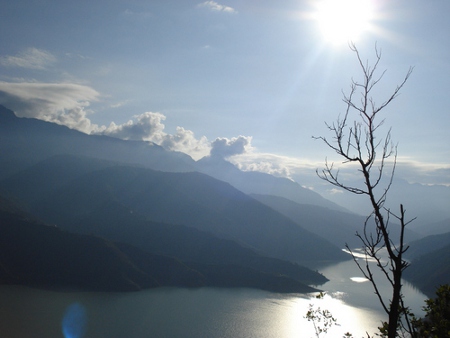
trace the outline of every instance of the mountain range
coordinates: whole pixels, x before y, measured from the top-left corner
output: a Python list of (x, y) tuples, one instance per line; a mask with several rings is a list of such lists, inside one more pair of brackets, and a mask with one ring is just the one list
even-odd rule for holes
[[(121, 287), (133, 289), (175, 284), (157, 274), (164, 271), (164, 263), (178, 268), (175, 279), (181, 286), (247, 286), (282, 292), (306, 292), (314, 290), (305, 285), (321, 285), (327, 278), (312, 270), (318, 266), (349, 258), (341, 250), (345, 243), (356, 247), (359, 243), (354, 235), (366, 218), (355, 214), (291, 180), (256, 172), (243, 172), (224, 159), (212, 156), (196, 161), (182, 153), (170, 152), (150, 142), (125, 141), (105, 136), (87, 135), (66, 127), (34, 119), (17, 118), (12, 111), (0, 106), (0, 189), (1, 203), (8, 206), (11, 202), (37, 220), (21, 228), (43, 227), (51, 240), (36, 241), (47, 254), (56, 248), (45, 248), (44, 242), (72, 241), (89, 243), (114, 249), (103, 258), (118, 262), (111, 271), (128, 271), (130, 284)], [(418, 234), (412, 231), (407, 234), (408, 241), (420, 238)], [(15, 280), (7, 273), (1, 282)], [(73, 251), (77, 251), (77, 245), (68, 245)], [(2, 267), (13, 263), (3, 260)], [(56, 264), (49, 264), (56, 270), (61, 269)], [(53, 262), (44, 255), (41, 260)], [(5, 233), (14, 233), (9, 227)], [(188, 271), (190, 278), (183, 278)]]
[[(115, 242), (96, 236), (71, 233), (41, 222), (21, 210), (5, 199), (0, 198), (0, 284), (16, 284), (61, 290), (114, 291), (135, 291), (145, 288), (151, 288), (163, 286), (192, 287), (210, 286), (237, 287), (252, 287), (277, 292), (311, 292), (316, 290), (297, 280), (308, 275), (308, 283), (322, 283), (327, 280), (322, 276), (304, 268), (302, 269), (292, 264), (283, 266), (283, 262), (266, 262), (263, 257), (255, 257), (255, 261), (260, 263), (261, 270), (247, 267), (243, 265), (194, 263), (186, 264), (175, 258), (150, 252), (122, 242)], [(277, 274), (270, 270), (271, 265), (277, 266)], [(228, 273), (228, 278), (224, 278), (224, 271)], [(261, 271), (268, 266), (270, 271)]]
[[(68, 233), (56, 227), (47, 225), (25, 213), (5, 199), (0, 198), (0, 282), (6, 284), (21, 284), (40, 287), (63, 289), (79, 289), (95, 291), (131, 291), (163, 285), (182, 286), (204, 286), (203, 276), (172, 258), (135, 251), (130, 254), (130, 247), (117, 244), (98, 237)], [(152, 262), (151, 266), (139, 263), (143, 261)]]
[[(278, 196), (251, 194), (252, 197), (272, 208), (294, 221), (298, 225), (322, 237), (340, 247), (343, 247), (347, 245), (351, 248), (355, 248), (361, 246), (361, 242), (355, 233), (362, 233), (362, 225), (366, 222), (366, 217), (336, 210), (326, 210), (316, 205), (304, 204), (300, 204), (291, 200)], [(420, 235), (413, 231), (406, 229), (405, 234), (405, 238), (407, 242), (419, 239)], [(390, 230), (394, 238), (398, 238), (400, 226), (391, 222)]]
[(213, 234), (217, 237), (236, 241), (241, 244), (267, 256), (304, 264), (309, 262), (345, 260), (345, 255), (335, 246), (320, 237), (305, 230), (287, 218), (226, 183), (197, 172), (178, 173), (157, 171), (145, 168), (119, 165), (111, 162), (109, 167), (97, 170), (99, 165), (107, 165), (105, 161), (92, 160), (92, 168), (90, 168), (91, 158), (76, 158), (66, 155), (52, 157), (0, 182), (0, 192), (12, 200), (19, 200), (26, 210), (48, 223), (56, 224), (63, 229), (77, 231), (82, 223), (101, 210), (111, 210), (112, 206), (116, 209), (122, 208), (129, 214), (138, 214), (151, 221), (173, 224), (180, 224)]
[(166, 151), (161, 147), (151, 142), (137, 141), (127, 141), (106, 136), (88, 135), (63, 126), (35, 119), (17, 118), (12, 111), (0, 105), (0, 148), (3, 164), (0, 169), (0, 179), (5, 178), (36, 163), (55, 155), (78, 155), (135, 165), (140, 165), (147, 168), (168, 172), (189, 172), (193, 171), (202, 172), (217, 179), (227, 182), (245, 193), (269, 194), (289, 198), (300, 203), (314, 204), (333, 209), (346, 210), (336, 204), (325, 199), (318, 194), (290, 180), (258, 172), (243, 172), (230, 163), (220, 158), (209, 157), (196, 161), (184, 153)]
[[(423, 236), (441, 233), (450, 231), (450, 210), (449, 206), (450, 196), (450, 186), (440, 185), (428, 185), (416, 183), (410, 183), (401, 178), (401, 172), (395, 174), (393, 182), (386, 199), (385, 206), (391, 210), (394, 214), (399, 214), (400, 210), (400, 204), (404, 205), (405, 215), (408, 220), (415, 220), (407, 227)], [(367, 200), (357, 195), (341, 190), (337, 193), (332, 194), (326, 193), (322, 190), (321, 192), (331, 201), (338, 204), (347, 209), (364, 216), (370, 213), (370, 205)], [(346, 182), (351, 186), (359, 186), (360, 182), (350, 181)], [(325, 186), (318, 185), (317, 188), (322, 189)]]

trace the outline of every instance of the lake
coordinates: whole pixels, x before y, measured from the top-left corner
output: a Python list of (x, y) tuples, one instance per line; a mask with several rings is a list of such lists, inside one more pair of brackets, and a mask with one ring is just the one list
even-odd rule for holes
[[(164, 288), (154, 289), (133, 293), (103, 293), (46, 291), (16, 286), (0, 286), (0, 336), (8, 338), (38, 338), (59, 337), (68, 338), (159, 337), (231, 337), (314, 337), (313, 325), (304, 318), (309, 304), (313, 303), (317, 307), (330, 310), (337, 319), (340, 325), (333, 328), (327, 337), (341, 337), (344, 332), (351, 331), (355, 338), (363, 337), (366, 330), (373, 335), (381, 320), (385, 317), (369, 283), (362, 278), (353, 261), (347, 261), (324, 268), (321, 270), (331, 281), (321, 286), (327, 293), (324, 299), (316, 299), (312, 295), (292, 294), (281, 294), (249, 289), (235, 289), (201, 288), (196, 289)], [(409, 305), (418, 313), (427, 297), (406, 283), (404, 290)], [(383, 291), (390, 290), (384, 286)]]

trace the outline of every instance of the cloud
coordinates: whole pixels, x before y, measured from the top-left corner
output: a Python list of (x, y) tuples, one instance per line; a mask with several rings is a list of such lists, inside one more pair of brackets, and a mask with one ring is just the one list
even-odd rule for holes
[(395, 176), (403, 179), (411, 183), (418, 183), (426, 185), (443, 185), (450, 186), (450, 165), (442, 163), (423, 163), (409, 159), (410, 158), (399, 157), (397, 161)]
[(253, 148), (252, 151), (231, 157), (229, 161), (234, 164), (240, 169), (244, 171), (257, 171), (267, 173), (275, 176), (289, 178), (303, 184), (310, 186), (315, 182), (317, 183), (317, 177), (315, 173), (318, 164), (305, 159), (279, 155), (268, 153), (255, 152)]
[(147, 112), (140, 115), (135, 115), (132, 120), (120, 125), (118, 125), (113, 122), (106, 128), (100, 128), (92, 133), (100, 134), (127, 140), (137, 140), (150, 141), (162, 146), (165, 150), (185, 152), (196, 160), (209, 154), (210, 150), (210, 145), (206, 137), (196, 138), (193, 132), (177, 126), (175, 134), (168, 134), (164, 132), (165, 126), (163, 122), (166, 118), (163, 114), (155, 112)]
[(245, 136), (238, 136), (240, 137), (235, 137), (231, 139), (223, 138), (216, 138), (216, 140), (212, 142), (211, 147), (210, 155), (225, 158), (236, 155), (243, 154), (247, 152), (251, 149), (251, 137)]
[(164, 134), (163, 132), (165, 125), (161, 122), (165, 120), (165, 116), (159, 113), (147, 112), (140, 115), (133, 116), (134, 120), (130, 120), (123, 124), (117, 125), (113, 122), (111, 122), (110, 126), (100, 132), (102, 134), (126, 140), (140, 140), (151, 141), (156, 140), (160, 141)]
[(258, 161), (260, 162), (250, 163), (245, 167), (245, 171), (257, 171), (267, 173), (276, 176), (289, 178), (291, 177), (291, 173), (289, 168), (281, 163), (276, 163), (264, 161)]
[[(320, 170), (324, 167), (324, 163), (320, 161), (311, 160), (304, 158), (289, 156), (284, 156), (268, 153), (261, 153), (254, 150), (238, 155), (233, 156), (227, 159), (242, 171), (257, 171), (267, 173), (276, 176), (288, 178), (293, 180), (305, 187), (310, 188), (328, 198), (335, 196), (340, 196), (341, 190), (333, 188), (318, 177), (316, 173), (316, 169)], [(405, 180), (410, 183), (417, 183), (425, 185), (435, 185), (450, 186), (450, 165), (443, 163), (439, 163), (433, 164), (414, 161), (410, 159), (399, 157), (394, 178), (394, 186), (398, 180)], [(360, 174), (355, 166), (335, 164), (339, 167), (339, 174), (340, 178), (352, 185), (357, 184), (362, 184)]]
[(192, 157), (196, 160), (208, 155), (226, 158), (247, 152), (251, 149), (251, 137), (240, 136), (232, 139), (222, 138), (218, 138), (211, 144), (205, 136), (196, 138), (193, 132), (182, 127), (178, 126), (175, 134), (169, 134), (164, 131), (165, 127), (164, 122), (166, 118), (163, 114), (155, 112), (147, 112), (140, 115), (136, 115), (130, 120), (125, 123), (118, 125), (113, 122), (107, 127), (99, 128), (92, 133), (100, 134), (127, 140), (139, 140), (150, 141), (162, 146), (165, 150), (184, 152)]
[(0, 82), (0, 104), (12, 109), (20, 117), (30, 117), (65, 125), (71, 128), (79, 130), (88, 133), (97, 128), (86, 116), (88, 112), (84, 109), (89, 106), (89, 102), (97, 100), (100, 94), (92, 88), (83, 85), (63, 83), (32, 83), (28, 82), (16, 83)]
[(200, 139), (196, 139), (194, 134), (192, 131), (184, 129), (183, 127), (177, 127), (176, 134), (172, 135), (168, 134), (164, 136), (162, 143), (160, 145), (169, 150), (180, 151), (188, 154), (196, 160), (208, 155), (210, 151), (210, 143), (204, 135)]
[(196, 138), (192, 131), (177, 126), (176, 133), (172, 135), (164, 132), (165, 126), (163, 122), (166, 118), (162, 113), (148, 112), (134, 116), (131, 120), (119, 125), (113, 122), (108, 126), (100, 126), (91, 122), (88, 116), (92, 112), (86, 109), (92, 101), (98, 100), (100, 94), (91, 87), (76, 84), (38, 83), (22, 82), (18, 83), (0, 82), (0, 104), (12, 109), (18, 117), (34, 118), (59, 124), (89, 134), (95, 134), (106, 135), (126, 140), (150, 141), (160, 145), (169, 150), (184, 152), (197, 159), (208, 155), (211, 147), (206, 137)]
[(344, 192), (343, 190), (335, 188), (331, 188), (333, 189), (328, 190), (329, 194), (335, 195), (336, 194), (343, 194)]
[(233, 8), (228, 6), (222, 5), (214, 1), (206, 1), (197, 5), (200, 7), (204, 7), (207, 8), (212, 11), (218, 12), (233, 13), (237, 13), (237, 11)]
[(127, 102), (128, 104), (130, 100), (125, 100), (123, 101), (118, 102), (114, 104), (111, 104), (110, 107), (112, 108), (119, 108), (127, 104)]
[(91, 57), (87, 56), (77, 53), (73, 53), (67, 52), (69, 53), (65, 53), (65, 56), (71, 59), (79, 59), (84, 60), (91, 59)]
[[(175, 134), (169, 134), (164, 131), (165, 127), (164, 122), (166, 118), (163, 114), (155, 112), (146, 112), (142, 114), (133, 116), (131, 120), (119, 125), (113, 122), (108, 126), (99, 126), (91, 122), (89, 115), (93, 113), (88, 108), (91, 102), (99, 99), (100, 94), (92, 88), (84, 85), (68, 83), (8, 82), (0, 82), (0, 103), (12, 110), (20, 117), (35, 118), (63, 125), (90, 134), (101, 134), (128, 140), (140, 140), (154, 142), (168, 150), (184, 152), (196, 159), (209, 155), (225, 158), (242, 170), (247, 171), (258, 171), (292, 179), (303, 185), (311, 186), (321, 191), (325, 190), (320, 186), (324, 184), (317, 176), (315, 172), (316, 168), (323, 168), (323, 162), (313, 162), (300, 158), (257, 152), (251, 145), (252, 137), (246, 136), (240, 136), (232, 138), (217, 138), (211, 144), (205, 136), (196, 138), (193, 132), (182, 127), (177, 127)], [(450, 165), (441, 163), (422, 163), (408, 158), (398, 157), (395, 177), (403, 179), (411, 183), (418, 183), (428, 185), (443, 185), (450, 186)], [(340, 177), (350, 181), (358, 174), (353, 166), (341, 166), (340, 171)]]
[(41, 49), (33, 48), (29, 48), (14, 56), (6, 56), (0, 58), (0, 62), (3, 66), (10, 67), (17, 67), (31, 69), (43, 69), (57, 61), (56, 57), (49, 52)]

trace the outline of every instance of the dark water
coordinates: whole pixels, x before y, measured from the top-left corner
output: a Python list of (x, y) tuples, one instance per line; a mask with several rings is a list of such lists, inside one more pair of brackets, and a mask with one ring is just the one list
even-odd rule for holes
[[(331, 266), (323, 270), (324, 274), (334, 280), (323, 286), (328, 292), (324, 299), (318, 300), (307, 295), (296, 294), (284, 295), (249, 289), (224, 289), (208, 288), (190, 289), (164, 288), (132, 293), (91, 293), (46, 291), (14, 286), (0, 286), (0, 337), (14, 338), (83, 337), (99, 338), (126, 337), (275, 337), (314, 337), (313, 325), (303, 318), (310, 303), (330, 310), (338, 320), (340, 324), (329, 333), (328, 337), (338, 337), (349, 330), (357, 337), (363, 337), (365, 330), (374, 333), (384, 315), (381, 311), (369, 283), (353, 277), (360, 277), (352, 261)], [(424, 295), (407, 285), (405, 291), (409, 302), (419, 309), (423, 304)]]

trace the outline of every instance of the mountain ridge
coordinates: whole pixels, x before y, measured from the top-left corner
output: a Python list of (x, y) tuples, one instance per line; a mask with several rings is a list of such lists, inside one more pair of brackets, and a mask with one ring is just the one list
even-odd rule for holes
[[(51, 160), (47, 160), (1, 182), (0, 190), (9, 197), (13, 195), (20, 200), (26, 201), (31, 212), (48, 222), (61, 225), (68, 224), (84, 213), (92, 211), (103, 203), (115, 201), (132, 211), (143, 215), (153, 221), (191, 226), (210, 232), (219, 237), (235, 240), (240, 243), (279, 259), (285, 259), (297, 262), (326, 259), (333, 260), (346, 257), (341, 251), (318, 236), (306, 231), (288, 219), (226, 183), (197, 172), (179, 173), (155, 171), (146, 168), (122, 166), (114, 166), (84, 174), (73, 180), (68, 180), (62, 188), (54, 189), (44, 193), (48, 186), (57, 186), (51, 180), (58, 180), (61, 175), (56, 173), (61, 166), (59, 162), (62, 157), (55, 157), (56, 167)], [(99, 162), (94, 161), (96, 169)], [(316, 244), (307, 244), (309, 240)], [(36, 196), (35, 191), (41, 191)]]
[[(315, 289), (287, 275), (283, 277), (271, 271), (262, 271), (242, 266), (238, 267), (228, 264), (182, 263), (178, 259), (141, 250), (126, 243), (109, 241), (102, 238), (86, 234), (73, 234), (30, 218), (28, 214), (23, 213), (10, 202), (0, 196), (0, 284), (16, 284), (61, 290), (106, 291), (111, 292), (137, 291), (146, 288), (165, 286), (190, 287), (212, 286), (217, 287), (251, 287), (276, 292), (315, 292)], [(222, 272), (227, 271), (228, 278)]]
[[(270, 207), (278, 211), (306, 229), (328, 240), (329, 242), (342, 248), (348, 245), (352, 248), (361, 247), (361, 241), (356, 235), (357, 232), (362, 233), (366, 217), (351, 213), (330, 209), (315, 205), (304, 204), (300, 204), (282, 197), (278, 196), (251, 194), (251, 196)], [(408, 242), (419, 239), (420, 235), (406, 228), (405, 235), (405, 241)], [(394, 238), (398, 238), (398, 231), (400, 227), (391, 222), (391, 232)]]
[(184, 172), (197, 171), (227, 182), (245, 193), (270, 193), (310, 204), (314, 203), (334, 209), (343, 210), (340, 206), (325, 199), (317, 193), (302, 187), (297, 183), (286, 179), (259, 172), (243, 172), (226, 160), (206, 157), (196, 162), (189, 156), (181, 152), (167, 151), (152, 142), (123, 140), (103, 135), (88, 135), (61, 125), (31, 118), (20, 118), (15, 116), (14, 112), (0, 105), (0, 159), (4, 164), (0, 169), (0, 179), (5, 178), (15, 173), (54, 155), (68, 155), (84, 156), (128, 164), (144, 166), (154, 170), (158, 170), (170, 172)]
[(174, 171), (195, 171), (195, 161), (184, 153), (166, 151), (161, 147), (151, 142), (125, 140), (101, 135), (88, 135), (61, 125), (31, 118), (20, 118), (15, 116), (14, 112), (0, 105), (0, 149), (3, 162), (7, 165), (0, 169), (0, 179), (4, 178), (29, 166), (37, 163), (46, 158), (56, 155), (68, 154), (92, 157), (131, 164), (141, 164), (156, 170)]
[(198, 170), (220, 180), (225, 181), (247, 194), (272, 195), (282, 197), (293, 201), (300, 204), (307, 204), (316, 205), (334, 210), (346, 212), (351, 212), (346, 209), (324, 198), (317, 193), (309, 189), (304, 188), (298, 183), (286, 178), (274, 176), (266, 173), (254, 171), (242, 171), (232, 164), (222, 158), (215, 156), (208, 156), (196, 161), (199, 166)]

